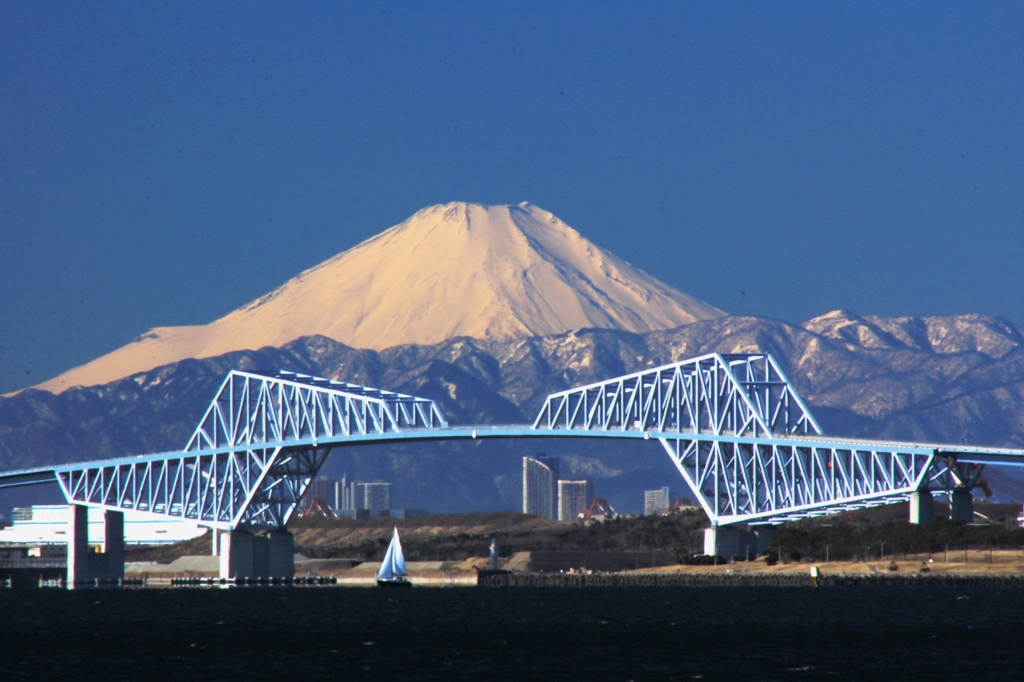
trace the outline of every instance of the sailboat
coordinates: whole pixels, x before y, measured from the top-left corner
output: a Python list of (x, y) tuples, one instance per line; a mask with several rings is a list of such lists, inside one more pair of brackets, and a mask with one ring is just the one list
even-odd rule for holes
[(395, 526), (393, 536), (377, 575), (377, 585), (383, 587), (409, 587), (413, 584), (405, 577), (407, 574), (406, 565), (397, 529)]

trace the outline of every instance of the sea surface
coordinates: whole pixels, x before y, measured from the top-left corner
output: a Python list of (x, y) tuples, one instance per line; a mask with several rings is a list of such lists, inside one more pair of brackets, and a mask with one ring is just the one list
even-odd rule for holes
[(78, 679), (83, 680), (535, 680), (1024, 680), (1024, 590), (972, 588), (521, 588), (499, 589), (469, 588), (265, 588), (205, 588), (0, 591), (0, 680)]

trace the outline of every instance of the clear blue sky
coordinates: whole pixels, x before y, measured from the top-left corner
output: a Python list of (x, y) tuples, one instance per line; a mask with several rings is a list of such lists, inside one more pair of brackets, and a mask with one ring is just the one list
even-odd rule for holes
[(31, 385), (118, 347), (154, 326), (207, 323), (430, 204), (458, 200), (488, 203), (531, 202), (553, 212), (595, 242), (678, 288), (735, 314), (754, 314), (799, 322), (840, 306), (861, 314), (922, 315), (979, 312), (1024, 321), (1024, 3), (783, 3), (434, 3), (0, 2), (0, 391)]

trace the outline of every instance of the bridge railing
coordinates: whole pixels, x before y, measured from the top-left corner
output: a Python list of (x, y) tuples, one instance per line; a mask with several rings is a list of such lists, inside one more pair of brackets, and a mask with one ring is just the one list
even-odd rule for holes
[(721, 355), (716, 353), (553, 394), (548, 397), (534, 423), (534, 429), (628, 430), (768, 436), (774, 433), (803, 434), (821, 434), (821, 429), (807, 407), (773, 358), (766, 354)]

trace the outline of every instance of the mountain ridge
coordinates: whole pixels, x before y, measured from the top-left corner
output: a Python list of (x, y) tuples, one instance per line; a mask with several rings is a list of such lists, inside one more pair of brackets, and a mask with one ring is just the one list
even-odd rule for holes
[[(596, 328), (503, 342), (462, 337), (431, 345), (404, 345), (378, 351), (352, 348), (323, 337), (305, 337), (279, 348), (239, 351), (209, 359), (182, 361), (100, 386), (77, 388), (58, 394), (33, 389), (0, 400), (0, 470), (183, 448), (224, 375), (232, 369), (287, 369), (436, 399), (452, 424), (531, 422), (549, 393), (712, 352), (772, 352), (829, 435), (1017, 447), (1024, 447), (1024, 346), (1020, 329), (1000, 318), (978, 315), (913, 318), (863, 317), (835, 310), (799, 325), (757, 317), (732, 316), (641, 334)], [(636, 505), (644, 486), (683, 485), (660, 449), (582, 441), (566, 443), (516, 441), (502, 444), (462, 443), (445, 445), (341, 448), (332, 456), (330, 473), (393, 481), (400, 506), (467, 511), (518, 507), (521, 484), (517, 474), (522, 454), (544, 451), (562, 458), (568, 473), (593, 477), (601, 494), (626, 511)]]

